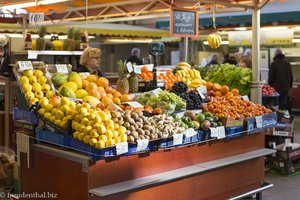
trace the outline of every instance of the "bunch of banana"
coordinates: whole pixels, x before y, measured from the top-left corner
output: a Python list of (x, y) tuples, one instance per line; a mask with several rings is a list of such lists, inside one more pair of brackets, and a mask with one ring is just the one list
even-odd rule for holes
[(188, 86), (190, 88), (199, 88), (201, 86), (206, 84), (206, 81), (201, 79), (193, 79), (195, 80), (191, 81), (190, 85), (189, 83)]
[(209, 34), (207, 39), (208, 43), (211, 48), (217, 48), (221, 46), (221, 44), (222, 40), (220, 36), (217, 32), (213, 32), (215, 33)]

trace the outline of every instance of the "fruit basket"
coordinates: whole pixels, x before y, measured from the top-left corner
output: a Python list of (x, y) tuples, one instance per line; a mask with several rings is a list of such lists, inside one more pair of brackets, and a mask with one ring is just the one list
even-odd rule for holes
[(35, 136), (37, 140), (38, 143), (42, 142), (46, 142), (57, 145), (61, 146), (65, 146), (66, 144), (66, 137), (69, 137), (65, 135), (60, 133), (47, 131), (45, 130), (38, 129)]
[(19, 120), (17, 121), (23, 121), (33, 125), (37, 125), (38, 124), (38, 120), (39, 120), (35, 112), (33, 111), (22, 109), (21, 109), (17, 107), (13, 107), (13, 121)]

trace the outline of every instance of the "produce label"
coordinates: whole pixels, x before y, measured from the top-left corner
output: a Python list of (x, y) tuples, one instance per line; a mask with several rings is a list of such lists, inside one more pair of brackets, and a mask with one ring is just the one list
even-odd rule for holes
[(156, 88), (158, 89), (155, 89), (151, 91), (149, 91), (155, 95), (157, 95), (162, 92), (162, 89), (160, 88)]
[(137, 147), (136, 151), (138, 152), (141, 151), (145, 151), (147, 149), (149, 142), (149, 140), (145, 139), (141, 139), (143, 140), (137, 140)]
[(205, 97), (203, 93), (200, 89), (201, 88), (197, 88), (197, 92), (198, 92), (201, 98), (201, 99), (205, 99)]
[(183, 143), (183, 134), (174, 134), (173, 137), (173, 145), (179, 145)]
[(33, 68), (31, 61), (18, 61), (18, 64), (21, 71), (28, 70), (32, 70)]
[(84, 78), (88, 77), (90, 74), (89, 72), (83, 72), (78, 74)]
[(141, 67), (137, 66), (134, 66), (134, 72), (137, 74), (141, 74), (142, 72), (141, 71)]
[(263, 123), (262, 116), (256, 116), (255, 119), (256, 120), (256, 124), (257, 128), (262, 128), (263, 127)]
[(141, 108), (145, 107), (138, 102), (134, 101), (130, 102), (125, 102), (121, 104), (126, 104), (133, 107), (134, 108)]
[(242, 96), (242, 99), (246, 101), (249, 101), (249, 97), (247, 95), (243, 95), (245, 96)]
[(122, 111), (121, 107), (120, 107), (114, 103), (110, 103), (107, 107), (108, 110), (114, 111), (118, 110)]
[(211, 133), (211, 137), (216, 137), (217, 139), (221, 139), (225, 138), (225, 130), (224, 126), (219, 126), (221, 127), (211, 128), (210, 129)]
[(37, 55), (38, 56), (37, 52), (33, 51), (28, 51), (28, 59), (37, 59)]
[(44, 22), (44, 13), (29, 13), (29, 24), (35, 24), (39, 22)]
[(57, 72), (62, 73), (68, 73), (68, 68), (66, 64), (56, 64), (55, 67), (56, 65)]
[(182, 133), (185, 134), (186, 137), (191, 137), (197, 134), (197, 132), (192, 128), (190, 128), (186, 130)]
[(207, 89), (206, 86), (202, 86), (198, 88), (197, 87), (198, 92), (202, 92), (202, 94), (206, 94), (207, 93)]
[(128, 152), (128, 143), (126, 142), (123, 142), (115, 144), (116, 146), (116, 154), (119, 155), (123, 154)]
[(133, 72), (133, 67), (131, 62), (127, 62), (129, 63), (126, 63), (127, 69), (129, 73)]

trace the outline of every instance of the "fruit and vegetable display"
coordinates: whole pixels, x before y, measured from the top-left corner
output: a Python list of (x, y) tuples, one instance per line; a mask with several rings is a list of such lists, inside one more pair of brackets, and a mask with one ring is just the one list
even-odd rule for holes
[(272, 87), (268, 85), (263, 85), (262, 88), (262, 95), (265, 96), (271, 96), (278, 95), (278, 94), (273, 87)]
[(217, 83), (221, 85), (227, 85), (230, 89), (234, 88), (238, 89), (241, 95), (248, 95), (250, 94), (250, 90), (252, 79), (252, 72), (250, 69), (237, 67), (235, 65), (231, 65), (227, 63), (223, 64), (221, 64), (219, 68), (215, 71), (208, 72), (205, 78), (205, 80), (213, 83)]
[(197, 90), (189, 90), (188, 92), (188, 87), (186, 83), (182, 82), (179, 82), (175, 83), (170, 91), (171, 92), (179, 96), (186, 101), (186, 109), (197, 109), (201, 108), (201, 107), (203, 100)]
[(141, 73), (142, 72), (140, 76), (141, 79), (144, 80), (153, 80), (153, 72), (149, 70), (148, 70), (147, 66), (143, 66), (141, 69)]
[(207, 82), (206, 84), (207, 92), (207, 96), (210, 97), (222, 97), (222, 96), (226, 98), (226, 99), (230, 99), (236, 96), (239, 97), (240, 97), (239, 90), (235, 88), (234, 88), (230, 90), (228, 86), (226, 85), (221, 86), (220, 84), (216, 83)]
[(169, 114), (186, 108), (186, 104), (182, 99), (182, 98), (173, 93), (165, 92), (167, 91), (162, 91), (158, 95), (148, 92), (150, 93), (144, 93), (139, 95), (134, 99), (137, 101), (142, 104), (147, 106), (151, 106), (154, 109), (158, 108), (161, 109), (162, 113), (164, 113)]
[(177, 64), (175, 71), (176, 71), (175, 74), (179, 82), (180, 81), (181, 81), (185, 83), (191, 88), (197, 88), (205, 84), (207, 82), (204, 80), (202, 80), (200, 73), (198, 70), (191, 68), (191, 67), (188, 63), (184, 62), (181, 62)]
[(165, 84), (165, 88), (166, 90), (170, 90), (174, 84), (175, 83), (179, 80), (178, 79), (173, 73), (170, 69), (169, 71), (168, 71), (164, 73), (160, 73), (157, 78), (159, 79), (157, 80), (163, 80)]

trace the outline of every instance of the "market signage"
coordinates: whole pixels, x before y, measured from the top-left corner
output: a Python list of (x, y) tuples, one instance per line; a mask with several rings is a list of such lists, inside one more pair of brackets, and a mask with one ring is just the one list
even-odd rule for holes
[(198, 15), (198, 11), (196, 10), (181, 9), (173, 8), (170, 13), (170, 33), (172, 36), (179, 37), (197, 37), (198, 35), (198, 26), (199, 20)]
[(29, 13), (29, 24), (35, 24), (39, 22), (44, 22), (44, 13)]

